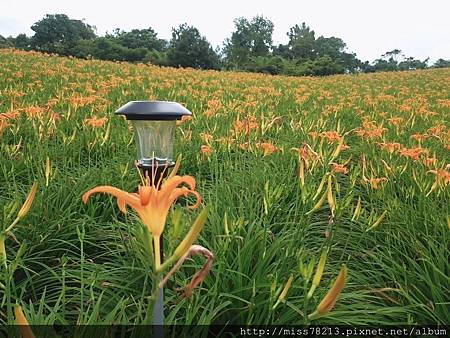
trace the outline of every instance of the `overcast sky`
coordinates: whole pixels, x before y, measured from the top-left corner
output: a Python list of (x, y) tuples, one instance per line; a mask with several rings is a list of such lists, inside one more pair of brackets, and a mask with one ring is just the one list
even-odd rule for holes
[(450, 59), (450, 0), (311, 0), (307, 1), (299, 0), (286, 1), (282, 0), (229, 0), (221, 1), (191, 0), (168, 0), (164, 1), (138, 0), (114, 1), (70, 0), (0, 0), (0, 34), (4, 36), (15, 36), (20, 33), (32, 34), (31, 25), (47, 14), (63, 13), (74, 19), (84, 19), (88, 23), (97, 27), (97, 34), (101, 35), (118, 27), (125, 30), (153, 27), (160, 38), (171, 39), (171, 28), (185, 22), (198, 28), (213, 46), (221, 46), (224, 39), (230, 36), (234, 28), (233, 19), (240, 16), (250, 19), (256, 15), (262, 15), (272, 21), (275, 27), (273, 36), (274, 44), (287, 42), (286, 32), (293, 26), (304, 22), (316, 31), (316, 36), (334, 36), (342, 38), (347, 45), (349, 51), (355, 52), (360, 59), (372, 61), (385, 52), (396, 48), (402, 50), (404, 54), (421, 59), (429, 57), (434, 61), (439, 58)]

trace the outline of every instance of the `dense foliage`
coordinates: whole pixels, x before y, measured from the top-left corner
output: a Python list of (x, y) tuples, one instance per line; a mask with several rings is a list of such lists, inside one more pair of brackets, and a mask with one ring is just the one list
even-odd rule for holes
[[(389, 51), (372, 63), (360, 61), (355, 54), (347, 51), (346, 44), (341, 38), (333, 37), (316, 36), (314, 31), (304, 23), (292, 27), (287, 34), (289, 40), (287, 44), (273, 45), (272, 37), (274, 25), (270, 20), (258, 15), (251, 20), (241, 17), (234, 20), (235, 28), (230, 38), (226, 38), (222, 50), (218, 47), (214, 50), (205, 37), (201, 35), (197, 28), (184, 24), (172, 29), (172, 37), (170, 41), (158, 38), (156, 33), (152, 28), (144, 29), (134, 29), (128, 32), (117, 29), (112, 33), (102, 37), (94, 35), (95, 27), (79, 20), (73, 20), (63, 14), (47, 15), (31, 27), (35, 33), (31, 38), (22, 33), (15, 37), (0, 37), (0, 48), (14, 48), (75, 56), (81, 58), (93, 58), (102, 60), (140, 62), (163, 66), (209, 69), (239, 70), (271, 74), (298, 75), (328, 75), (345, 73), (414, 70), (428, 68), (428, 59), (422, 61), (402, 55), (400, 50)], [(449, 67), (450, 60), (440, 59), (432, 66), (438, 68)]]
[[(210, 249), (216, 257), (211, 272), (189, 300), (176, 293), (203, 262), (195, 257), (171, 278), (165, 290), (167, 324), (331, 324), (364, 325), (449, 324), (450, 161), (450, 68), (406, 72), (332, 76), (323, 78), (271, 76), (238, 72), (200, 71), (121, 62), (97, 61), (7, 49), (0, 52), (0, 226), (9, 225), (35, 180), (39, 187), (29, 213), (5, 239), (9, 275), (0, 265), (0, 325), (8, 323), (7, 304), (21, 304), (30, 324), (139, 324), (145, 318), (147, 298), (151, 290), (148, 257), (141, 254), (139, 231), (142, 225), (131, 209), (126, 216), (120, 212), (115, 198), (95, 194), (85, 206), (80, 196), (97, 185), (110, 185), (132, 192), (139, 182), (138, 172), (133, 166), (136, 152), (131, 125), (112, 113), (126, 101), (148, 99), (182, 102), (195, 116), (179, 125), (175, 137), (175, 154), (183, 154), (180, 174), (194, 176), (204, 204), (211, 212), (197, 243)], [(192, 203), (192, 199), (179, 201), (170, 215), (165, 231), (165, 251), (169, 256), (198, 213), (181, 207)], [(343, 263), (348, 267), (348, 280), (332, 312), (314, 320), (308, 317), (330, 289)], [(312, 296), (308, 298), (320, 257), (325, 257), (323, 274)]]

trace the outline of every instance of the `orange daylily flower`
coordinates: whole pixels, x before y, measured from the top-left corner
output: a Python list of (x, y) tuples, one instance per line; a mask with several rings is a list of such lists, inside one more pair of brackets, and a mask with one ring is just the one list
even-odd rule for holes
[(189, 120), (191, 120), (192, 116), (184, 115), (183, 115), (180, 120), (177, 120), (176, 122), (176, 126), (178, 126)]
[(319, 134), (319, 136), (323, 138), (326, 138), (328, 142), (332, 143), (335, 142), (340, 142), (342, 138), (342, 136), (336, 131), (326, 131)]
[(439, 124), (435, 126), (428, 129), (427, 132), (428, 135), (434, 136), (439, 138), (440, 137), (445, 133), (445, 127), (443, 124)]
[(91, 117), (93, 118), (88, 118), (84, 119), (84, 124), (87, 125), (88, 125), (94, 128), (100, 128), (104, 126), (108, 120), (108, 118), (106, 117), (101, 118)]
[(387, 128), (384, 128), (380, 126), (377, 126), (373, 121), (365, 120), (364, 120), (361, 127), (359, 127), (355, 129), (355, 133), (360, 137), (369, 139), (370, 138), (381, 138), (383, 135), (387, 130)]
[[(306, 143), (303, 143), (303, 146), (299, 148), (294, 147), (290, 149), (293, 150), (297, 152), (299, 156), (300, 165), (301, 165), (299, 176), (303, 177), (303, 173), (302, 173), (304, 169), (308, 169), (310, 166), (309, 159), (312, 159), (314, 165), (315, 160), (316, 161), (320, 161), (320, 155), (312, 149), (310, 145)], [(303, 178), (302, 180), (303, 183)]]
[(18, 118), (20, 116), (20, 112), (18, 111), (12, 111), (8, 113), (1, 113), (0, 116), (0, 121), (4, 120), (12, 120)]
[(401, 124), (402, 122), (403, 124), (404, 119), (401, 117), (393, 117), (388, 119), (387, 119), (392, 125), (397, 126)]
[[(179, 164), (177, 161), (177, 164), (168, 178), (163, 183), (159, 182), (155, 185), (139, 185), (139, 193), (129, 193), (111, 186), (99, 186), (92, 189), (83, 194), (82, 199), (85, 204), (93, 193), (107, 193), (117, 197), (117, 202), (120, 210), (126, 214), (126, 204), (135, 210), (154, 238), (155, 253), (159, 254), (159, 239), (163, 231), (168, 213), (171, 206), (179, 196), (192, 194), (197, 198), (197, 202), (189, 208), (197, 208), (201, 202), (201, 197), (195, 189), (196, 182), (193, 176), (182, 176), (176, 175)], [(189, 186), (178, 187), (183, 183)], [(156, 259), (158, 268), (160, 262)]]
[(450, 184), (450, 171), (449, 171), (445, 169), (438, 169), (436, 170), (431, 170), (427, 171), (427, 173), (431, 173), (435, 175), (436, 177), (436, 183), (437, 181), (439, 185), (443, 185), (445, 186), (448, 184)]
[(419, 147), (416, 148), (404, 148), (400, 150), (399, 151), (400, 155), (406, 157), (410, 158), (415, 161), (418, 161), (420, 156), (423, 154), (427, 154), (429, 150)]
[(262, 150), (264, 151), (264, 155), (262, 156), (266, 156), (271, 154), (277, 151), (281, 151), (281, 149), (271, 143), (267, 142), (260, 142), (256, 144), (257, 148)]
[(299, 148), (291, 148), (291, 150), (293, 150), (297, 151), (300, 157), (301, 158), (307, 161), (308, 159), (319, 160), (320, 160), (320, 155), (312, 149), (312, 148), (309, 144), (305, 143), (303, 143), (303, 146)]
[(259, 126), (258, 121), (257, 123), (256, 117), (252, 115), (248, 117), (241, 121), (239, 117), (239, 115), (237, 118), (234, 123), (234, 128), (235, 134), (243, 133), (247, 135), (249, 134), (251, 130), (257, 129)]
[(5, 129), (10, 126), (10, 124), (4, 120), (2, 119), (0, 119), (0, 133)]
[(333, 171), (337, 173), (347, 174), (348, 172), (348, 168), (344, 165), (335, 163), (331, 163)]
[(410, 136), (410, 138), (415, 140), (419, 142), (420, 142), (427, 139), (428, 137), (429, 139), (429, 135), (427, 134), (414, 134)]
[(200, 150), (203, 155), (211, 155), (213, 150), (211, 146), (206, 145), (202, 145)]
[(239, 148), (243, 150), (248, 150), (250, 146), (250, 143), (248, 142), (243, 143), (239, 144)]
[(33, 117), (41, 118), (43, 117), (46, 111), (46, 109), (42, 107), (36, 106), (30, 106), (25, 108), (24, 109), (24, 110), (26, 114), (29, 118), (35, 118)]

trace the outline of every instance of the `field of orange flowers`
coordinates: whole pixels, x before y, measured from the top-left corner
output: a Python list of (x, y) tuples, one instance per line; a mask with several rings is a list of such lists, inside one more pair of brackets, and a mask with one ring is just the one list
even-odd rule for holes
[[(194, 113), (193, 117), (179, 122), (175, 138), (175, 154), (182, 154), (180, 173), (195, 177), (198, 192), (210, 213), (197, 242), (213, 251), (215, 260), (208, 275), (188, 299), (175, 290), (186, 285), (204, 261), (197, 257), (188, 260), (167, 282), (165, 290), (166, 324), (335, 324), (362, 325), (449, 324), (450, 156), (450, 69), (336, 76), (317, 78), (163, 68), (148, 65), (81, 60), (12, 50), (0, 50), (0, 205), (2, 269), (0, 275), (0, 324), (13, 323), (22, 314), (30, 324), (139, 324), (144, 321), (152, 282), (138, 233), (142, 227), (133, 213), (121, 214), (115, 200), (105, 195), (93, 196), (88, 204), (82, 203), (82, 195), (96, 185), (111, 185), (127, 191), (135, 191), (140, 176), (134, 165), (136, 149), (130, 124), (113, 114), (118, 107), (131, 100), (159, 100), (180, 102)], [(165, 250), (171, 253), (187, 232), (200, 211), (183, 208), (194, 200), (189, 197), (174, 204), (167, 220)], [(33, 203), (26, 214), (16, 217), (34, 182), (37, 188)]]

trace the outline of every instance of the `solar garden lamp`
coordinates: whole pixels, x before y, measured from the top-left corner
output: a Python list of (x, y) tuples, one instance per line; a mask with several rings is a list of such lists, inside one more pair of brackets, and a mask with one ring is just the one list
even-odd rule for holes
[[(114, 114), (123, 115), (132, 122), (134, 130), (135, 140), (137, 147), (137, 164), (144, 176), (150, 180), (150, 184), (157, 186), (160, 180), (164, 179), (167, 174), (168, 168), (175, 166), (173, 155), (173, 145), (174, 133), (176, 126), (176, 120), (180, 120), (184, 116), (190, 116), (193, 114), (180, 104), (175, 102), (157, 101), (131, 101), (118, 109)], [(163, 291), (161, 287), (154, 309), (153, 325), (163, 325), (164, 320), (163, 305)], [(161, 236), (160, 248), (161, 252), (161, 259), (163, 256), (163, 236)]]

